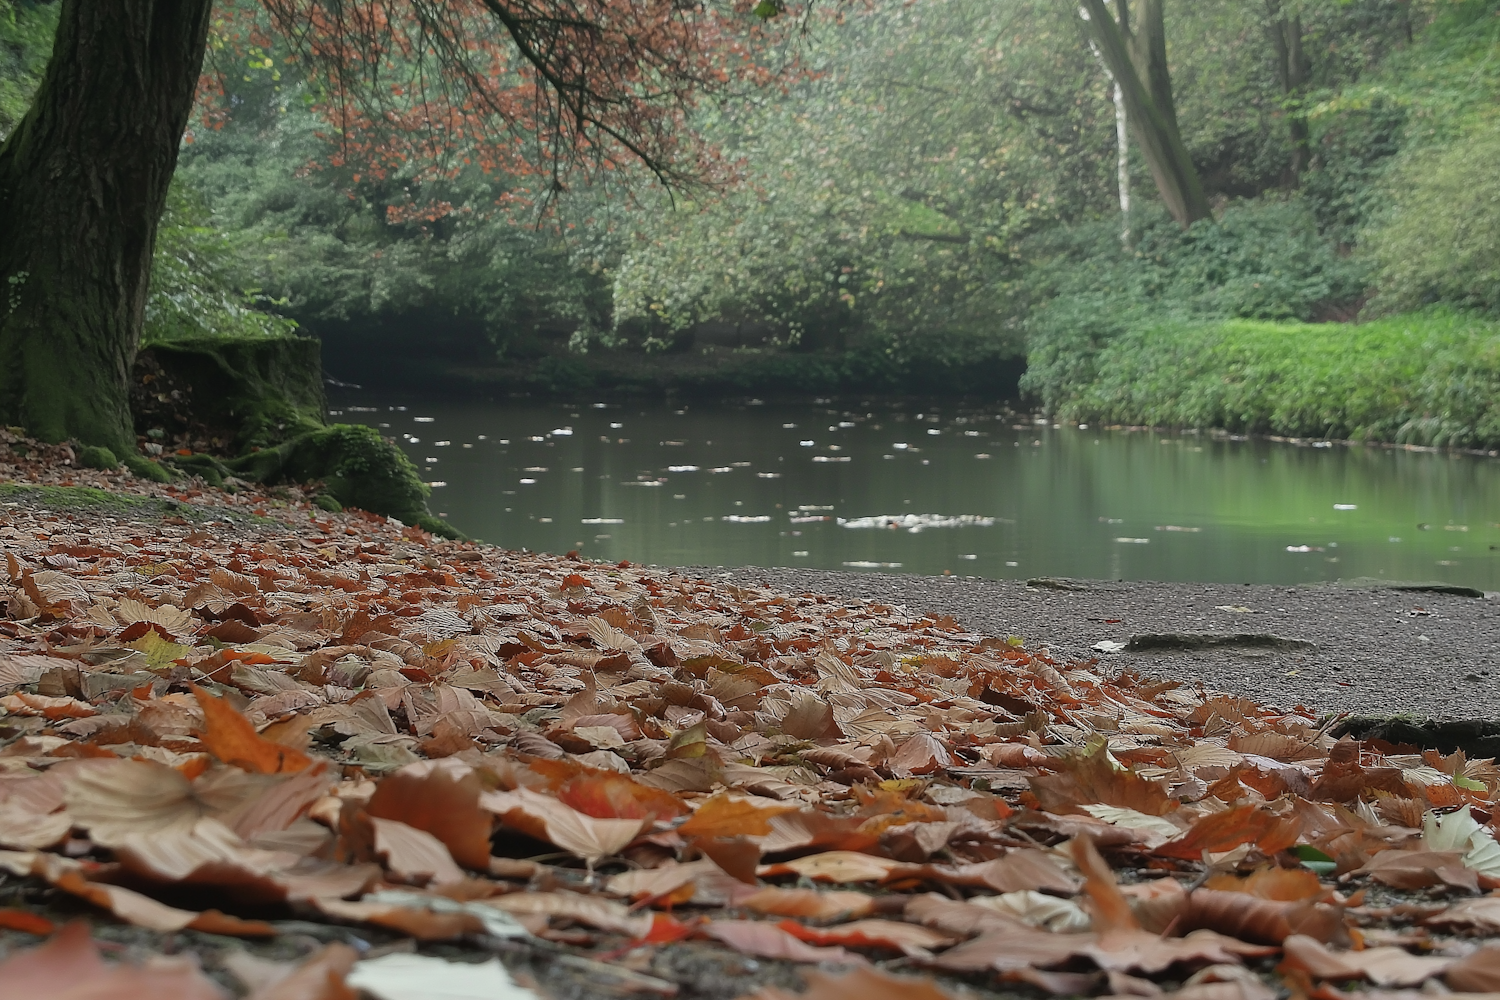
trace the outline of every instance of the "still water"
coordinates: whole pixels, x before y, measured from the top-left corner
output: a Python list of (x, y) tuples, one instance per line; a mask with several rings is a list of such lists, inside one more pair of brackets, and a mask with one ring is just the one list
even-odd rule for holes
[(1345, 446), (1320, 447), (1032, 424), (1002, 413), (914, 406), (904, 410), (843, 403), (688, 406), (417, 400), (347, 390), (335, 401), (335, 419), (372, 424), (394, 437), (434, 486), (431, 507), (467, 534), (510, 547), (645, 563), (788, 566), (1025, 578), (1043, 575), (1138, 580), (1292, 583), (1365, 577), (1448, 582), (1500, 590), (1500, 460)]

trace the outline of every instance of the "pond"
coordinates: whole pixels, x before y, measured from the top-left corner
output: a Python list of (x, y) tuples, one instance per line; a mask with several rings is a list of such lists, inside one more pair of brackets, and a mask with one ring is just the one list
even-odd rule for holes
[(905, 408), (851, 403), (667, 405), (397, 399), (367, 391), (343, 390), (334, 398), (334, 419), (372, 424), (396, 439), (434, 487), (431, 507), (467, 534), (506, 546), (664, 565), (765, 565), (1014, 578), (1057, 576), (1135, 580), (1292, 583), (1358, 578), (1448, 582), (1496, 591), (1500, 519), (1500, 462), (1485, 458), (1344, 445), (1301, 446), (1263, 441), (1046, 425), (1002, 412), (915, 405)]

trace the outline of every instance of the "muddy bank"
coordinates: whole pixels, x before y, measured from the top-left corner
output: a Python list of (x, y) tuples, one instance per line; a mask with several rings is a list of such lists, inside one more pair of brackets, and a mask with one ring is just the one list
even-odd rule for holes
[[(1094, 581), (998, 581), (967, 577), (931, 577), (789, 569), (723, 568), (698, 570), (711, 577), (739, 583), (762, 582), (794, 592), (811, 591), (904, 605), (911, 611), (949, 613), (970, 629), (999, 636), (1016, 635), (1065, 659), (1099, 657), (1103, 664), (1165, 677), (1190, 679), (1266, 703), (1357, 714), (1409, 714), (1445, 719), (1497, 719), (1494, 707), (1500, 700), (1500, 601), (1446, 593), (1340, 586), (1286, 586)], [(1128, 643), (1132, 637), (1185, 634), (1268, 636), (1293, 642), (1250, 640), (1191, 648), (1195, 643), (1136, 643), (1157, 647), (1104, 653), (1091, 648), (1098, 642)]]

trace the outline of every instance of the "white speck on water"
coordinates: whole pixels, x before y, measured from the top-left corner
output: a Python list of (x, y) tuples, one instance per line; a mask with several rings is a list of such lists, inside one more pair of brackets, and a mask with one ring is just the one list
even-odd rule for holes
[(1348, 511), (1357, 510), (1357, 504), (1340, 503), (1336, 503), (1332, 506), (1334, 510), (1343, 511)]

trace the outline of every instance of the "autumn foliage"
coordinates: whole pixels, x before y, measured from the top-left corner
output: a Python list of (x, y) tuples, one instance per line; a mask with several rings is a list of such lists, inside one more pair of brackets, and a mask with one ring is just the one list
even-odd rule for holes
[[(1467, 989), (1495, 981), (1497, 950), (1421, 946), (1432, 934), (1500, 933), (1500, 851), (1492, 824), (1500, 778), (1494, 762), (1332, 738), (1311, 714), (1070, 662), (902, 609), (716, 584), (651, 568), (586, 563), (447, 542), (356, 513), (329, 516), (306, 504), (283, 506), (280, 526), (210, 531), (187, 521), (147, 529), (70, 514), (42, 529), (26, 509), (0, 514), (7, 564), (0, 666), (6, 744), (0, 751), (0, 869), (142, 929), (265, 938), (292, 915), (437, 942), (503, 936), (564, 948), (594, 974), (622, 956), (694, 938), (768, 960), (845, 965), (844, 977), (809, 977), (810, 995), (952, 995), (934, 976), (976, 976), (1063, 993), (1119, 992), (1157, 978), (1269, 997), (1257, 972), (1277, 963), (1290, 988), (1330, 996), (1328, 981)], [(195, 996), (197, 968), (104, 963), (77, 924), (7, 961), (0, 981), (44, 981), (62, 955), (110, 996), (162, 980)], [(1363, 899), (1366, 887), (1468, 894), (1402, 906), (1421, 934), (1392, 937), (1390, 914)], [(353, 955), (325, 950), (282, 972), (340, 989), (362, 975)], [(183, 510), (273, 509), (265, 497), (168, 488)], [(51, 912), (19, 905), (0, 911), (0, 929), (39, 936), (55, 933)], [(898, 956), (923, 979), (893, 978), (868, 963)]]

